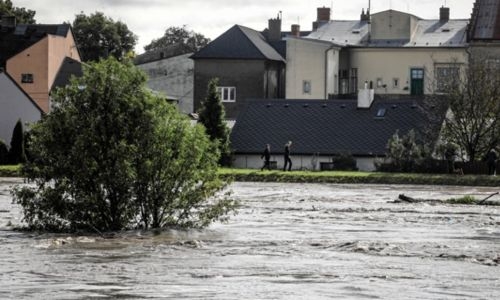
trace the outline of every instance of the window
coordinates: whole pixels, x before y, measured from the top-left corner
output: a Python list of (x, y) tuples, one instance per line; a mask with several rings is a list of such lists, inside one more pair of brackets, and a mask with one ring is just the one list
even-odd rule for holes
[(33, 74), (27, 73), (29, 74), (22, 74), (21, 82), (24, 83), (33, 83), (34, 81)]
[(218, 87), (217, 89), (220, 96), (222, 102), (235, 102), (236, 100), (236, 88), (234, 87)]
[(452, 84), (456, 82), (457, 79), (459, 79), (459, 66), (446, 65), (444, 66), (437, 66), (436, 69), (436, 84), (437, 82), (436, 91), (439, 92), (446, 92)]
[(358, 84), (358, 69), (356, 68), (351, 68), (350, 73), (350, 91), (351, 93), (355, 93), (357, 92)]
[(382, 78), (377, 78), (376, 84), (377, 82), (377, 88), (382, 88), (383, 86), (383, 82)]
[(386, 108), (379, 108), (376, 115), (376, 118), (384, 118), (386, 113)]
[(340, 83), (339, 81), (340, 87), (340, 94), (348, 94), (349, 92), (349, 73), (347, 69), (341, 69), (340, 71), (339, 69), (339, 73)]
[(399, 78), (393, 78), (393, 88), (399, 88)]
[(311, 81), (307, 80), (304, 80), (303, 83), (303, 94), (311, 94)]

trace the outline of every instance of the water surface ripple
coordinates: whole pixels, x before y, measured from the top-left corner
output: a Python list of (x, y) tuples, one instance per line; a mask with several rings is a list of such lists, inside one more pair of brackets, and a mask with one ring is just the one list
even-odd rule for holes
[[(3, 179), (0, 184), (0, 299), (291, 299), (500, 299), (500, 209), (493, 206), (472, 206), (429, 203), (400, 204), (391, 202), (402, 192), (416, 198), (443, 199), (471, 194), (481, 200), (496, 189), (464, 187), (256, 183), (235, 183), (231, 185), (233, 196), (242, 203), (239, 213), (226, 224), (215, 224), (205, 230), (170, 230), (158, 235), (139, 231), (124, 232), (110, 239), (90, 235), (80, 236), (13, 232), (12, 225), (20, 224), (20, 208), (11, 204), (10, 187), (21, 182), (14, 179)], [(499, 195), (492, 200), (500, 201)]]

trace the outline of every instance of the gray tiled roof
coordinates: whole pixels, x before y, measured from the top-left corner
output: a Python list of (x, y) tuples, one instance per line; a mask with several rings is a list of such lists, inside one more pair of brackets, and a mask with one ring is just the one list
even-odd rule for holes
[(247, 59), (259, 59), (280, 61), (284, 61), (284, 59), (265, 39), (263, 35), (257, 31), (240, 25), (235, 25), (213, 41), (192, 56), (193, 59)]
[(41, 24), (28, 25), (20, 24), (14, 28), (2, 27), (0, 29), (0, 67), (5, 66), (6, 61), (13, 56), (36, 43), (48, 35), (54, 35), (66, 37), (70, 29), (70, 24), (45, 25)]
[(476, 40), (500, 40), (500, 0), (477, 0), (474, 4), (473, 14), (471, 20), (471, 39)]
[(82, 63), (69, 57), (65, 57), (65, 58), (59, 69), (51, 89), (52, 90), (59, 87), (64, 87), (70, 83), (71, 76), (81, 77), (83, 74), (82, 67)]
[(466, 45), (466, 32), (468, 20), (462, 19), (449, 20), (448, 22), (442, 22), (438, 20), (423, 20), (421, 19), (417, 21), (416, 28), (410, 40), (372, 40), (368, 42), (369, 24), (365, 21), (332, 21), (320, 27), (309, 35), (308, 38), (318, 39), (328, 41), (347, 46), (382, 47), (462, 47)]
[[(429, 119), (423, 108), (422, 100), (403, 99), (405, 100), (375, 100), (370, 109), (357, 109), (357, 100), (256, 100), (249, 102), (240, 114), (231, 133), (231, 145), (236, 154), (260, 154), (265, 144), (270, 143), (275, 153), (280, 153), (285, 143), (290, 140), (293, 142), (293, 153), (298, 154), (309, 154), (332, 155), (346, 152), (356, 156), (385, 156), (387, 141), (397, 130), (402, 135), (407, 133), (411, 129), (421, 130), (433, 128), (432, 124), (441, 124), (444, 117), (444, 111), (435, 118)], [(378, 111), (383, 108), (387, 110), (384, 117), (376, 117)]]

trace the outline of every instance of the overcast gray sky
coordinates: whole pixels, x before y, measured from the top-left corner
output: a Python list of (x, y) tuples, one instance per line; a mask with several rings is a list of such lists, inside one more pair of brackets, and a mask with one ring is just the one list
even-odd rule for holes
[[(139, 38), (136, 51), (142, 54), (144, 45), (149, 44), (151, 40), (162, 36), (167, 27), (187, 25), (189, 29), (193, 30), (213, 39), (235, 24), (246, 26), (258, 30), (266, 29), (268, 19), (276, 17), (278, 13), (282, 10), (283, 24), (283, 30), (290, 30), (291, 24), (300, 24), (302, 30), (310, 30), (312, 22), (316, 19), (316, 8), (324, 6), (332, 8), (332, 19), (344, 20), (358, 19), (362, 8), (368, 8), (368, 0), (261, 0), (257, 1), (243, 0), (12, 0), (15, 6), (29, 8), (37, 12), (35, 17), (38, 23), (52, 24), (61, 23), (65, 21), (72, 22), (77, 13), (82, 12), (88, 15), (96, 11), (100, 11), (115, 20), (122, 20)], [(451, 18), (457, 19), (461, 18), (465, 19), (470, 17), (474, 0), (371, 0), (371, 9), (373, 13), (389, 9), (408, 12), (425, 19), (432, 19), (439, 18), (439, 8), (443, 5), (450, 7)]]

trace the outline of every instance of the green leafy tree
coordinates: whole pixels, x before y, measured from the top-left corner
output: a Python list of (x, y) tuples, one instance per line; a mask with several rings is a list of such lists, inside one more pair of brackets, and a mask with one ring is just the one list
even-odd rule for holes
[(17, 164), (26, 162), (26, 157), (24, 143), (24, 131), (22, 121), (19, 119), (16, 123), (13, 132), (10, 145), (9, 154), (8, 153), (9, 159), (9, 164)]
[(136, 35), (128, 29), (127, 25), (120, 21), (116, 21), (106, 16), (101, 12), (96, 12), (88, 16), (82, 13), (78, 14), (73, 22), (72, 27), (76, 42), (82, 55), (82, 61), (96, 61), (102, 58), (106, 58), (110, 56), (120, 59), (125, 56), (134, 49), (137, 41)]
[(0, 165), (3, 165), (8, 163), (8, 148), (4, 141), (1, 138), (0, 141)]
[(207, 45), (211, 40), (200, 34), (193, 31), (189, 31), (185, 26), (182, 27), (171, 27), (167, 28), (164, 34), (161, 38), (155, 39), (149, 44), (144, 47), (144, 51), (152, 51), (164, 48), (171, 45), (179, 45), (185, 48), (186, 52), (195, 52)]
[(489, 151), (500, 143), (500, 66), (496, 59), (478, 54), (470, 57), (468, 65), (462, 68), (457, 76), (451, 77), (444, 91), (443, 100), (448, 102), (451, 112), (445, 121), (444, 138), (446, 142), (457, 144), (464, 155), (462, 157), (472, 162), (483, 158)]
[(217, 91), (218, 79), (214, 78), (208, 84), (207, 96), (202, 105), (199, 115), (199, 122), (204, 125), (207, 133), (212, 141), (217, 141), (221, 155), (220, 163), (223, 165), (230, 165), (229, 130), (225, 122), (225, 112), (224, 107), (221, 101), (219, 92)]
[(0, 0), (0, 16), (4, 15), (7, 16), (15, 16), (16, 18), (16, 22), (19, 24), (34, 24), (37, 22), (34, 18), (36, 11), (30, 10), (30, 9), (15, 7), (13, 6), (12, 1), (8, 0)]
[(31, 229), (56, 230), (86, 230), (113, 231), (128, 228), (157, 228), (174, 225), (203, 227), (215, 220), (222, 219), (232, 208), (232, 201), (216, 195), (226, 185), (215, 175), (218, 153), (201, 128), (189, 126), (189, 122), (164, 100), (154, 95), (145, 88), (145, 75), (128, 62), (121, 63), (111, 58), (85, 67), (83, 77), (72, 80), (71, 84), (55, 93), (53, 111), (32, 128), (30, 136), (31, 161), (23, 167), (23, 175), (34, 184), (28, 187), (18, 187), (13, 191), (15, 201), (22, 206), (25, 221)]
[(414, 171), (415, 166), (419, 164), (426, 156), (426, 152), (423, 146), (417, 143), (416, 134), (414, 130), (410, 130), (406, 135), (402, 136), (397, 132), (388, 140), (387, 149), (387, 157), (390, 161), (395, 171), (399, 171), (408, 172)]

